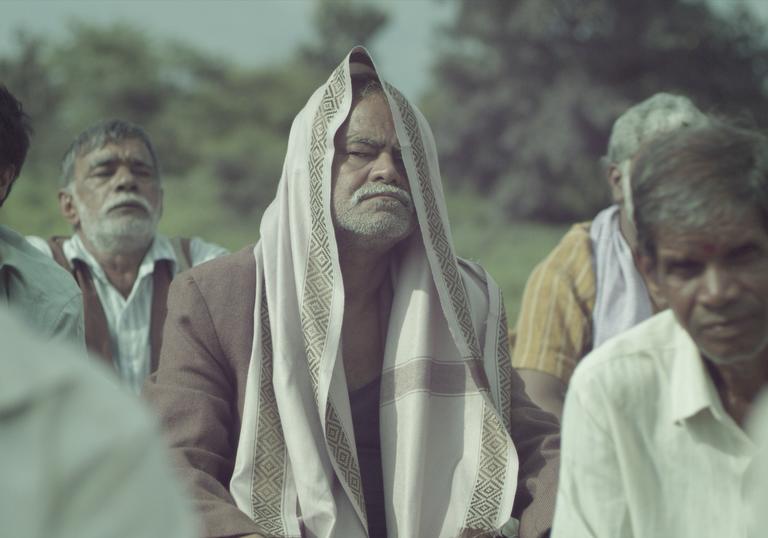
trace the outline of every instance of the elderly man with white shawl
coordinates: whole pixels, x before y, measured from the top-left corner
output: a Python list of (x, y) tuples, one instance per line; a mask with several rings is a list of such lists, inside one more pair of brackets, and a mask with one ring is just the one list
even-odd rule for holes
[(367, 51), (355, 48), (316, 92), (293, 122), (278, 193), (262, 218), (257, 246), (197, 267), (177, 279), (172, 285), (159, 369), (145, 391), (161, 414), (182, 474), (188, 478), (208, 536), (319, 537), (394, 537), (545, 536), (550, 528), (556, 484), (559, 442), (557, 421), (530, 403), (508, 357), (506, 321), (499, 289), (481, 267), (458, 259), (453, 250), (432, 134), (424, 118), (396, 89), (379, 78)]

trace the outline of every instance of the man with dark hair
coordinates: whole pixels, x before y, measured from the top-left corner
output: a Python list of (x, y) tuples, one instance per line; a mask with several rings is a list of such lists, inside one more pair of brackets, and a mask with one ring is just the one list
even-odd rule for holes
[(563, 426), (563, 464), (554, 531), (555, 537), (582, 538), (746, 536), (745, 485), (756, 447), (744, 431), (744, 420), (760, 390), (768, 384), (768, 140), (761, 135), (713, 121), (705, 127), (680, 131), (655, 139), (641, 152), (632, 168), (632, 193), (640, 254), (639, 265), (648, 280), (653, 281), (670, 308), (598, 348), (577, 368), (566, 398)]
[[(20, 235), (8, 227), (0, 225), (0, 302), (7, 304), (45, 339), (62, 338), (82, 343), (83, 339), (81, 293), (64, 271), (34, 248)], [(28, 117), (24, 112), (21, 104), (4, 86), (0, 85), (0, 206), (6, 201), (13, 184), (20, 174), (30, 143), (31, 130)]]
[(550, 527), (557, 468), (557, 422), (529, 401), (509, 361), (504, 310), (498, 288), (481, 266), (458, 259), (451, 244), (434, 142), (425, 118), (393, 87), (379, 79), (366, 52), (360, 48), (342, 62), (294, 120), (276, 197), (263, 216), (257, 245), (190, 271), (172, 283), (160, 366), (144, 390), (164, 421), (182, 475), (189, 478), (208, 537), (260, 536), (407, 537), (544, 536)]
[(168, 285), (177, 272), (227, 253), (225, 249), (197, 238), (172, 240), (156, 232), (162, 211), (163, 192), (156, 153), (149, 137), (142, 128), (123, 120), (107, 120), (89, 127), (77, 137), (63, 158), (60, 182), (59, 201), (61, 211), (76, 233), (71, 237), (27, 238), (38, 249), (52, 257), (74, 277), (83, 292), (86, 344), (91, 352), (115, 367), (120, 377), (138, 394), (147, 375), (154, 370), (159, 353)]
[(533, 401), (544, 409), (560, 416), (567, 386), (575, 366), (587, 353), (615, 335), (649, 317), (663, 305), (656, 304), (648, 284), (636, 268), (633, 253), (636, 248), (635, 232), (632, 223), (632, 201), (629, 195), (630, 183), (629, 164), (643, 142), (659, 134), (678, 128), (701, 124), (706, 118), (686, 96), (658, 93), (628, 109), (615, 121), (603, 163), (614, 204), (599, 213), (592, 221), (573, 225), (554, 250), (533, 271), (526, 285), (517, 326), (512, 360), (526, 384), (526, 390)]
[(4, 202), (9, 194), (13, 184), (20, 174), (29, 148), (31, 129), (28, 116), (24, 113), (22, 106), (4, 86), (0, 85), (0, 147), (2, 151), (0, 155), (0, 207)]

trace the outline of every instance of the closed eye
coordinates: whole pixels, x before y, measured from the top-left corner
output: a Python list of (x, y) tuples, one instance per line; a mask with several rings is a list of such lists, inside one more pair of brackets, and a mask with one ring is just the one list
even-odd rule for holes
[(761, 249), (756, 245), (752, 243), (749, 243), (735, 248), (729, 252), (727, 258), (729, 262), (738, 264), (745, 263), (749, 263), (760, 257), (762, 253)]
[(667, 262), (666, 272), (671, 275), (680, 278), (691, 278), (696, 276), (702, 271), (703, 267), (701, 263), (694, 260), (676, 260)]
[(135, 175), (139, 177), (146, 178), (154, 177), (154, 170), (146, 165), (140, 164), (142, 165), (131, 166), (131, 172)]
[(107, 178), (112, 176), (114, 172), (114, 168), (107, 166), (101, 166), (92, 170), (89, 175), (93, 177), (100, 178)]

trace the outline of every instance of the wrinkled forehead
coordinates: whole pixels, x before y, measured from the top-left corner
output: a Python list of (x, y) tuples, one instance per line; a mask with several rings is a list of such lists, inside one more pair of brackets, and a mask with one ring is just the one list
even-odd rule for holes
[(83, 152), (77, 157), (75, 165), (76, 174), (78, 175), (82, 172), (86, 172), (90, 169), (102, 165), (112, 165), (121, 163), (132, 164), (141, 164), (149, 167), (155, 170), (155, 164), (151, 152), (144, 142), (138, 138), (130, 138), (119, 140), (108, 140), (102, 145)]
[(344, 121), (337, 131), (335, 138), (335, 144), (337, 148), (349, 143), (359, 142), (378, 147), (390, 146), (400, 150), (400, 145), (393, 117), (385, 93), (374, 93), (353, 100), (349, 113)]
[(686, 219), (672, 215), (667, 219), (652, 226), (657, 251), (678, 252), (700, 252), (704, 254), (717, 254), (746, 243), (761, 243), (768, 246), (768, 229), (761, 213), (758, 209), (747, 204), (723, 204), (718, 212), (703, 213), (699, 218)]

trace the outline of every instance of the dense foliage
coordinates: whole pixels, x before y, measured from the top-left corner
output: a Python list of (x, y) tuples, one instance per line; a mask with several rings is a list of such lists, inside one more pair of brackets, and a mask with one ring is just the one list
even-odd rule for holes
[(454, 183), (493, 193), (508, 215), (556, 221), (588, 218), (609, 199), (598, 158), (604, 154), (612, 121), (627, 107), (661, 90), (686, 94), (704, 109), (750, 119), (762, 127), (768, 125), (768, 102), (766, 98), (768, 51), (764, 25), (741, 8), (722, 15), (702, 0), (460, 0), (456, 18), (442, 38), (434, 88), (425, 105), (440, 143), (444, 177)]
[(261, 68), (245, 68), (186, 44), (157, 40), (137, 28), (121, 24), (107, 27), (75, 22), (64, 41), (47, 40), (39, 36), (17, 34), (16, 49), (0, 56), (0, 79), (23, 103), (31, 117), (35, 130), (32, 148), (19, 183), (35, 183), (35, 190), (27, 184), (26, 195), (54, 200), (60, 158), (76, 134), (99, 119), (117, 117), (143, 125), (157, 146), (163, 175), (176, 191), (180, 183), (214, 197), (206, 202), (215, 211), (221, 207), (241, 218), (251, 216), (256, 223), (267, 202), (271, 201), (280, 174), (291, 121), (313, 90), (329, 75), (328, 62), (335, 66), (354, 44), (365, 44), (387, 23), (387, 16), (373, 5), (356, 6), (322, 0), (316, 10), (316, 34), (286, 62)]

